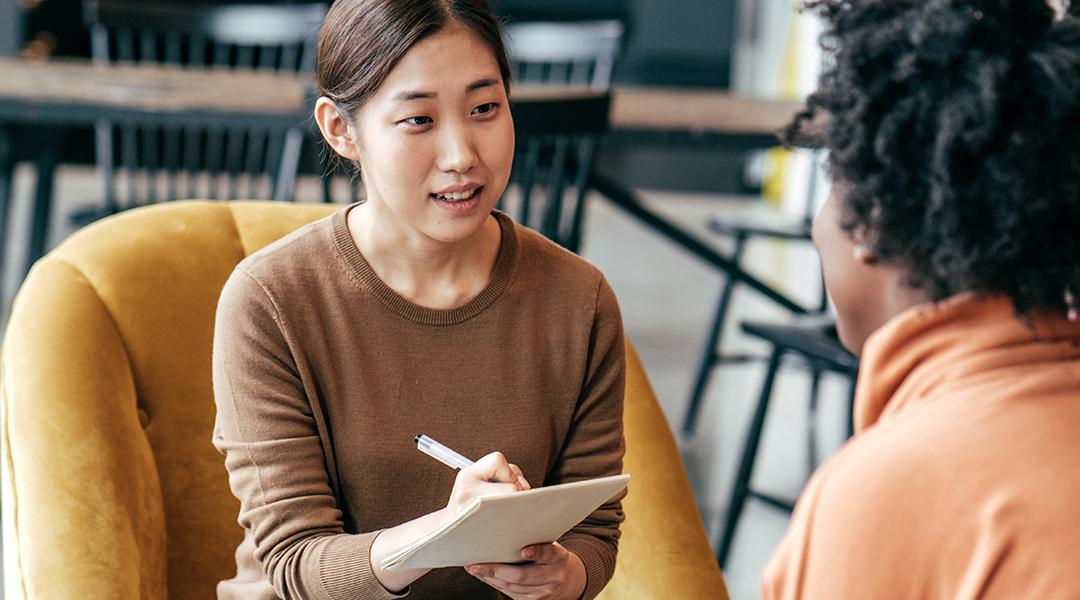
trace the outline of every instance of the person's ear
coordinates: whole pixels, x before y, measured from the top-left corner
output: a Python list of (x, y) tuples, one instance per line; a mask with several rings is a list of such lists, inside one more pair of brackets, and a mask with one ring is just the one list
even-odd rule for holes
[(869, 240), (865, 228), (857, 228), (851, 232), (854, 245), (852, 250), (854, 259), (859, 262), (865, 265), (873, 265), (877, 259)]
[(358, 140), (355, 139), (354, 132), (345, 118), (338, 109), (335, 103), (324, 95), (318, 99), (314, 111), (314, 116), (323, 137), (333, 150), (346, 159), (355, 161), (359, 160)]

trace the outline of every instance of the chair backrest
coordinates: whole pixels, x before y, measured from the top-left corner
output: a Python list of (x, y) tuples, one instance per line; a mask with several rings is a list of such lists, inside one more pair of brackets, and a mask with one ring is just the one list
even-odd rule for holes
[[(67, 597), (108, 600), (213, 598), (217, 582), (235, 575), (234, 551), (244, 535), (237, 521), (239, 503), (230, 492), (224, 460), (211, 444), (215, 410), (211, 380), (211, 351), (216, 300), (226, 279), (240, 259), (283, 235), (338, 208), (321, 204), (258, 202), (181, 202), (131, 210), (82, 229), (36, 264), (17, 297), (0, 356), (0, 395), (5, 582), (7, 599)], [(617, 571), (603, 598), (726, 598), (726, 593), (672, 435), (636, 356), (628, 349), (625, 431), (627, 451), (624, 467), (631, 477)]]
[(610, 85), (616, 60), (620, 54), (624, 27), (618, 19), (576, 22), (512, 22), (505, 27), (505, 37), (514, 72), (515, 80), (520, 83), (540, 84), (547, 83), (589, 86), (598, 89), (606, 89)]
[[(94, 127), (103, 212), (165, 200), (196, 197), (216, 199), (255, 198), (291, 200), (303, 142), (302, 117), (298, 117), (295, 125), (239, 126), (222, 122), (211, 115), (192, 115), (182, 123), (171, 117), (167, 126), (149, 113), (119, 123), (101, 119)], [(128, 62), (177, 65), (184, 68), (255, 69), (305, 73), (313, 71), (315, 41), (328, 6), (320, 3), (290, 4), (222, 4), (143, 2), (136, 0), (86, 0), (84, 14), (92, 39), (92, 55), (95, 63)]]
[(599, 136), (607, 129), (610, 100), (609, 94), (579, 93), (574, 95), (553, 95), (513, 101), (511, 106), (516, 134), (516, 147), (510, 187), (501, 202), (501, 207), (508, 211), (518, 222), (534, 229), (572, 251), (578, 251), (581, 242), (587, 181), (596, 151)]
[(134, 0), (85, 0), (84, 18), (91, 32), (93, 60), (100, 62), (125, 61), (181, 64), (191, 66), (219, 66), (309, 72), (314, 68), (314, 44), (328, 6), (320, 3), (276, 4), (218, 4), (163, 2), (142, 2)]

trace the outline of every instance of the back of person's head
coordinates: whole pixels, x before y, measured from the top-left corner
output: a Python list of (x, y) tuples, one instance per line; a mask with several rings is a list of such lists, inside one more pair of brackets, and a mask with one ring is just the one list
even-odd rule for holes
[(827, 62), (818, 91), (808, 99), (808, 110), (788, 129), (789, 139), (807, 118), (822, 110), (830, 119), (824, 139), (833, 176), (852, 185), (842, 207), (844, 229), (861, 232), (878, 260), (904, 266), (912, 283), (937, 300), (965, 291), (1008, 295), (1021, 313), (1036, 308), (1065, 312), (1068, 292), (1080, 296), (1080, 17), (1080, 6), (1070, 6), (1068, 15), (1038, 0), (811, 0), (806, 6), (824, 18)]
[(493, 14), (487, 0), (336, 0), (328, 12), (318, 39), (316, 76), (321, 94), (334, 102), (341, 114), (350, 120), (379, 87), (396, 64), (417, 42), (440, 31), (454, 21), (462, 24), (479, 37), (492, 51), (499, 66), (507, 91), (510, 84), (511, 72), (499, 21)]

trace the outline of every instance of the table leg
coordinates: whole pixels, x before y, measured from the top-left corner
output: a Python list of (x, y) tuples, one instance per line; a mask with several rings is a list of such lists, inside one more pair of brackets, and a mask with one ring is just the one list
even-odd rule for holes
[(650, 227), (658, 231), (680, 246), (724, 272), (730, 277), (746, 285), (787, 309), (797, 314), (806, 314), (809, 310), (763, 282), (744, 270), (734, 260), (724, 256), (682, 228), (645, 207), (638, 199), (633, 191), (611, 178), (594, 171), (589, 179), (591, 187), (620, 207)]

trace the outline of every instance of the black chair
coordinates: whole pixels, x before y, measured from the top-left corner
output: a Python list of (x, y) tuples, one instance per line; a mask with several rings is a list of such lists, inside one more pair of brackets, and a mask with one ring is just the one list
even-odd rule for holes
[[(66, 130), (63, 126), (39, 124), (31, 126), (15, 124), (0, 124), (0, 320), (4, 317), (9, 306), (7, 288), (9, 273), (17, 273), (17, 281), (21, 281), (31, 267), (43, 254), (47, 242), (52, 203), (54, 175), (60, 161), (60, 149), (66, 137)], [(14, 174), (16, 163), (27, 161), (34, 163), (36, 174), (27, 239), (22, 264), (8, 271), (8, 253), (13, 239), (19, 237), (8, 233), (14, 225), (10, 222), (13, 209)]]
[[(536, 223), (538, 229), (574, 253), (580, 249), (588, 187), (587, 179), (596, 150), (599, 132), (606, 128), (609, 99), (572, 100), (564, 104), (550, 103), (527, 108), (520, 103), (514, 113), (518, 142), (518, 156), (515, 160), (515, 181), (523, 194), (517, 217), (524, 223)], [(603, 94), (609, 90), (615, 64), (620, 54), (624, 29), (621, 21), (608, 19), (591, 21), (515, 21), (505, 27), (505, 38), (516, 85), (535, 87), (581, 87)], [(533, 200), (535, 183), (548, 192), (541, 202), (544, 208), (535, 208)], [(568, 198), (563, 198), (563, 191), (572, 191)], [(543, 214), (530, 214), (535, 209)], [(573, 114), (580, 109), (584, 114)]]
[[(815, 170), (811, 176), (803, 213), (797, 216), (743, 217), (726, 214), (717, 215), (709, 223), (710, 230), (733, 241), (733, 247), (729, 257), (733, 263), (740, 266), (748, 241), (757, 238), (762, 238), (800, 242), (810, 242), (818, 178)], [(758, 357), (724, 353), (722, 349), (722, 340), (733, 293), (738, 280), (729, 276), (722, 287), (699, 358), (695, 373), (694, 383), (682, 426), (682, 433), (685, 438), (692, 437), (705, 393), (714, 368), (726, 363), (747, 361)], [(828, 307), (827, 295), (822, 285), (819, 304), (805, 312), (812, 315), (825, 313)]]
[(15, 144), (15, 127), (0, 123), (0, 299), (3, 299), (4, 282), (3, 276), (5, 272), (7, 243), (10, 238), (8, 234), (8, 225), (12, 200), (14, 167), (16, 163)]
[[(121, 122), (102, 120), (95, 125), (96, 155), (102, 195), (96, 217), (141, 204), (181, 198), (291, 200), (296, 179), (305, 132), (302, 116), (295, 124), (258, 126), (223, 123), (209, 115), (191, 115), (187, 118), (157, 119), (151, 113)], [(130, 62), (177, 65), (181, 68), (252, 69), (288, 72), (311, 72), (314, 64), (314, 42), (328, 7), (324, 4), (197, 4), (127, 0), (86, 0), (84, 17), (91, 32), (93, 61), (101, 62)]]
[(551, 84), (584, 86), (599, 90), (607, 90), (611, 82), (616, 61), (621, 51), (624, 28), (621, 20), (609, 20), (559, 22), (519, 21), (508, 24), (504, 31), (516, 82), (530, 84)]
[(611, 96), (605, 94), (585, 94), (575, 97), (552, 97), (513, 101), (511, 107), (515, 125), (516, 147), (510, 185), (499, 206), (513, 215), (518, 222), (534, 229), (568, 249), (576, 252), (580, 244), (585, 193), (599, 137), (607, 127)]
[[(824, 316), (802, 316), (787, 324), (748, 322), (742, 323), (742, 330), (748, 334), (770, 342), (772, 346), (762, 387), (746, 436), (716, 553), (721, 569), (726, 566), (738, 523), (747, 500), (752, 497), (782, 511), (792, 512), (794, 502), (755, 490), (750, 484), (776, 377), (784, 361), (793, 362), (809, 371), (810, 381), (807, 422), (809, 429), (807, 454), (808, 458), (808, 470), (812, 472), (818, 463), (815, 429), (819, 384), (823, 373), (830, 372), (837, 373), (850, 379), (850, 397), (853, 401), (858, 368), (858, 359), (842, 347), (837, 337), (835, 325), (831, 318)], [(846, 434), (852, 435), (853, 426), (849, 409)]]
[(16, 161), (15, 143), (16, 127), (0, 123), (0, 322), (6, 322), (8, 305), (7, 296), (7, 248), (12, 237), (8, 232), (12, 201), (13, 183), (13, 178)]

